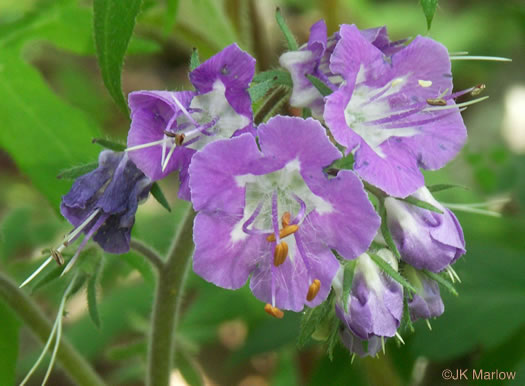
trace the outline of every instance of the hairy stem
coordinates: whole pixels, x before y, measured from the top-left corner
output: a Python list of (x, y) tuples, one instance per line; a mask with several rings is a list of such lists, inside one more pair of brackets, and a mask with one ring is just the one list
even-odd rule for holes
[[(51, 333), (52, 325), (51, 323), (31, 298), (18, 288), (18, 285), (9, 278), (4, 273), (0, 272), (0, 296), (24, 322), (28, 327), (38, 338), (41, 342), (45, 342)], [(104, 382), (96, 373), (91, 366), (76, 350), (65, 337), (62, 337), (58, 351), (57, 357), (62, 367), (71, 379), (74, 384), (82, 386), (105, 386)]]
[(195, 212), (190, 207), (184, 218), (170, 249), (167, 259), (159, 273), (155, 296), (152, 320), (152, 329), (149, 343), (147, 386), (168, 386), (175, 353), (175, 333), (185, 280), (190, 263), (193, 250), (192, 231)]
[(160, 272), (163, 269), (164, 263), (162, 259), (158, 253), (152, 248), (141, 241), (136, 239), (131, 239), (130, 244), (131, 249), (132, 249), (139, 253), (149, 260), (152, 265)]

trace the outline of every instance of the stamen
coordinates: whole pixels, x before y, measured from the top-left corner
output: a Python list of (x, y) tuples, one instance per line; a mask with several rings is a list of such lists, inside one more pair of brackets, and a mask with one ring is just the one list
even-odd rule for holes
[(283, 228), (286, 228), (290, 223), (291, 218), (291, 214), (289, 212), (285, 212), (282, 217), (281, 220), (281, 224)]
[[(277, 191), (274, 191), (272, 195), (272, 215), (273, 235), (268, 236), (267, 239), (269, 241), (275, 241), (279, 244), (280, 238), (279, 226), (278, 219), (278, 202)], [(270, 236), (273, 236), (273, 240), (270, 240)]]
[(164, 172), (172, 156), (174, 151), (177, 146), (177, 145), (176, 141), (172, 146), (163, 164), (162, 165), (161, 171)]
[(285, 260), (288, 255), (288, 246), (286, 242), (282, 241), (280, 243), (276, 245), (274, 252), (274, 266), (278, 267), (279, 266), (284, 263)]
[[(299, 228), (299, 226), (294, 224), (295, 225), (289, 225), (279, 231), (279, 239), (281, 239), (295, 233)], [(275, 242), (276, 238), (274, 234), (270, 234), (266, 238), (268, 242)]]
[(59, 250), (51, 249), (51, 254), (53, 258), (57, 263), (60, 266), (64, 264), (64, 259), (60, 251)]
[(484, 97), (478, 98), (473, 100), (457, 104), (442, 106), (431, 107), (423, 109), (422, 111), (437, 111), (455, 108), (459, 108), (475, 104), (483, 101), (489, 98), (490, 97), (486, 96)]
[(432, 85), (432, 81), (430, 80), (418, 80), (418, 83), (421, 87), (426, 88), (430, 87)]
[(156, 141), (155, 141), (134, 146), (126, 148), (124, 151), (127, 152), (141, 149), (155, 146), (160, 145), (166, 140), (164, 139)]
[(299, 224), (302, 220), (305, 215), (306, 211), (306, 205), (304, 201), (300, 199), (297, 195), (293, 194), (293, 198), (300, 204), (300, 209), (298, 213), (294, 219), (292, 220), (292, 224)]
[(53, 261), (53, 256), (50, 256), (25, 280), (19, 287), (20, 288), (24, 287), (26, 285), (30, 282), (52, 261)]
[(485, 90), (486, 86), (485, 84), (479, 84), (471, 91), (471, 95), (474, 96), (476, 96), (480, 94)]
[(186, 137), (184, 133), (180, 134), (176, 134), (175, 137), (175, 143), (177, 146), (181, 146), (185, 138)]
[(461, 283), (461, 280), (459, 276), (455, 270), (450, 266), (446, 267), (449, 269), (459, 283)]
[(452, 283), (455, 283), (455, 278), (452, 274), (448, 269), (444, 270), (446, 271)]
[(355, 359), (356, 355), (355, 352), (353, 355), (352, 353), (351, 360), (351, 365), (352, 365)]
[(264, 308), (265, 312), (266, 312), (270, 315), (276, 317), (274, 318), (282, 319), (284, 315), (283, 311), (275, 307), (268, 303), (267, 303)]
[(321, 283), (319, 279), (314, 279), (314, 280), (310, 286), (309, 287), (306, 299), (308, 300), (306, 301), (311, 301), (315, 299), (315, 298), (319, 292), (321, 285)]
[(191, 115), (181, 103), (175, 96), (176, 95), (172, 95), (172, 98), (179, 108), (183, 113), (195, 126), (199, 126), (198, 124)]
[(405, 343), (403, 339), (399, 333), (397, 332), (396, 331), (395, 336), (404, 346), (405, 344)]
[(385, 349), (385, 345), (384, 336), (381, 336), (381, 341), (382, 351), (384, 355), (386, 353)]
[(430, 331), (432, 331), (432, 327), (429, 320), (427, 319), (425, 319), (427, 326), (428, 327)]
[(444, 99), (440, 98), (434, 98), (436, 99), (428, 98), (430, 99), (426, 99), (426, 101), (429, 105), (436, 106), (446, 106), (447, 104), (447, 103)]
[[(83, 223), (71, 231), (66, 237), (66, 239), (63, 244), (65, 246), (76, 238), (78, 234), (80, 234), (85, 227), (89, 224), (100, 211), (100, 208), (97, 208), (89, 215), (87, 219), (83, 221)], [(59, 250), (61, 251), (60, 247)]]
[(512, 62), (512, 59), (503, 57), (483, 56), (474, 56), (461, 55), (457, 56), (450, 56), (450, 60), (473, 60), (490, 61)]

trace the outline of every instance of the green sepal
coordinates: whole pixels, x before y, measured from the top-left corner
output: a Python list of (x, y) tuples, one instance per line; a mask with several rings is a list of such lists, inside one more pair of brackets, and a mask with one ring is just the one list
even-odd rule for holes
[(306, 107), (302, 109), (302, 118), (305, 119), (312, 117), (312, 112), (310, 108), (306, 108)]
[(147, 343), (143, 338), (138, 340), (134, 340), (123, 344), (119, 344), (113, 347), (109, 348), (106, 352), (106, 356), (109, 360), (114, 361), (119, 361), (128, 360), (135, 357), (142, 357), (146, 355), (147, 349)]
[(126, 149), (126, 145), (122, 143), (115, 141), (107, 139), (101, 138), (93, 138), (92, 143), (95, 143), (107, 149), (112, 150), (118, 152), (124, 151)]
[(345, 312), (348, 312), (348, 300), (352, 287), (353, 280), (355, 272), (355, 269), (357, 262), (356, 260), (352, 260), (345, 263), (344, 266), (343, 277), (343, 281), (342, 300)]
[(427, 189), (432, 193), (433, 193), (454, 188), (459, 188), (463, 189), (468, 190), (468, 187), (462, 185), (452, 184), (436, 184), (428, 186), (427, 185)]
[(285, 21), (282, 15), (279, 7), (277, 7), (275, 16), (276, 18), (277, 23), (281, 30), (287, 42), (288, 47), (290, 51), (297, 51), (298, 49), (298, 45), (296, 40), (288, 26)]
[(301, 320), (299, 334), (297, 340), (297, 345), (299, 348), (303, 347), (314, 333), (316, 329), (330, 314), (330, 313), (334, 313), (333, 306), (333, 300), (334, 296), (332, 292), (327, 300), (326, 300), (317, 307), (307, 309), (304, 314)]
[(414, 332), (415, 331), (410, 315), (408, 304), (408, 294), (403, 297), (403, 315), (402, 324), (403, 328), (408, 329), (412, 332)]
[(408, 197), (402, 199), (398, 198), (395, 199), (397, 199), (418, 207), (420, 208), (429, 210), (436, 213), (443, 214), (445, 213), (440, 209), (429, 203), (418, 199), (412, 196), (408, 196)]
[(196, 69), (200, 64), (200, 60), (199, 56), (198, 49), (194, 47), (190, 58), (190, 71), (192, 71)]
[(393, 239), (387, 223), (387, 216), (386, 209), (382, 200), (380, 200), (379, 207), (379, 214), (381, 218), (381, 232), (386, 243), (389, 248), (394, 254), (398, 260), (401, 260), (401, 256), (399, 251)]
[(354, 158), (353, 154), (349, 153), (348, 155), (334, 161), (330, 167), (331, 168), (341, 169), (346, 170), (353, 170), (354, 162)]
[(339, 331), (341, 322), (335, 314), (335, 312), (334, 311), (331, 315), (332, 318), (331, 323), (331, 332), (329, 337), (327, 341), (327, 353), (330, 360), (331, 361), (333, 361), (333, 352), (336, 346), (339, 341)]
[(384, 260), (378, 255), (371, 253), (368, 254), (374, 262), (388, 275), (394, 280), (400, 284), (406, 289), (414, 293), (417, 292), (415, 288), (398, 272)]
[(452, 294), (455, 296), (459, 295), (452, 283), (451, 283), (442, 276), (441, 275), (427, 270), (423, 270), (422, 272), (430, 278), (434, 280), (439, 284), (445, 288)]
[(438, 0), (420, 0), (421, 5), (427, 22), (427, 29), (430, 30), (433, 18), (438, 4)]
[(321, 80), (313, 75), (309, 74), (305, 75), (312, 84), (319, 92), (323, 97), (330, 95), (333, 91)]
[(255, 83), (260, 83), (271, 80), (275, 80), (279, 85), (285, 85), (290, 87), (294, 86), (290, 75), (287, 71), (281, 70), (269, 70), (257, 74), (254, 76), (253, 81)]
[(57, 175), (57, 179), (73, 180), (94, 170), (98, 167), (98, 161), (89, 163), (73, 167), (62, 171)]
[(157, 182), (154, 182), (152, 186), (150, 192), (157, 202), (169, 212), (171, 212), (171, 208), (165, 196)]

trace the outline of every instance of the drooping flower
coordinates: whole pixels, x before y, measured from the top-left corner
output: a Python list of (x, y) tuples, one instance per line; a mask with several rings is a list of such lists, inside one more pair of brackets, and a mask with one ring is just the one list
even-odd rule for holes
[[(401, 320), (403, 309), (403, 291), (401, 285), (385, 274), (381, 270), (368, 254), (364, 253), (357, 258), (351, 290), (346, 305), (342, 296), (343, 268), (340, 269), (336, 278), (332, 284), (337, 295), (336, 314), (346, 327), (361, 340), (368, 340), (372, 337), (391, 337), (395, 335)], [(381, 249), (376, 254), (397, 270), (397, 261), (391, 252), (387, 249)]]
[(58, 248), (52, 250), (52, 254), (22, 285), (27, 284), (54, 259), (63, 264), (61, 252), (84, 233), (85, 236), (62, 274), (66, 273), (74, 264), (82, 250), (91, 239), (98, 243), (103, 250), (110, 253), (121, 254), (129, 251), (131, 232), (139, 203), (147, 198), (153, 182), (141, 172), (129, 158), (126, 153), (118, 153), (108, 150), (104, 150), (99, 154), (98, 167), (94, 170), (77, 178), (68, 193), (63, 196), (60, 208), (61, 213), (74, 227)]
[(385, 206), (387, 213), (387, 223), (395, 243), (400, 252), (402, 259), (417, 269), (427, 269), (434, 272), (440, 272), (455, 261), (465, 253), (465, 243), (462, 229), (455, 215), (448, 209), (442, 206), (432, 195), (426, 187), (421, 187), (413, 196), (420, 200), (431, 204), (441, 210), (443, 214), (420, 208), (391, 197), (385, 199)]
[(343, 344), (352, 354), (356, 354), (361, 357), (371, 356), (371, 357), (375, 356), (381, 349), (382, 345), (381, 338), (377, 336), (373, 336), (368, 339), (362, 339), (357, 336), (348, 328), (344, 327), (340, 332), (340, 337)]
[(417, 291), (408, 302), (408, 304), (411, 320), (424, 319), (428, 319), (440, 316), (444, 311), (444, 305), (440, 295), (438, 283), (414, 268), (408, 265), (404, 266), (404, 275)]
[(365, 39), (355, 25), (342, 25), (340, 32), (340, 38), (330, 59), (330, 70), (344, 79), (343, 85), (326, 99), (324, 118), (336, 141), (347, 148), (347, 152), (354, 152), (355, 161), (354, 170), (362, 178), (393, 196), (406, 197), (424, 185), (424, 180), (419, 168), (435, 170), (442, 167), (458, 153), (466, 138), (466, 130), (460, 112), (460, 108), (475, 101), (456, 104), (454, 98), (472, 91), (475, 88), (453, 93), (450, 57), (445, 47), (431, 39), (418, 36), (408, 45), (387, 59), (382, 51)]
[[(309, 41), (297, 51), (290, 51), (283, 54), (279, 59), (280, 65), (290, 72), (293, 83), (293, 87), (290, 104), (296, 107), (311, 107), (315, 116), (322, 116), (324, 105), (323, 97), (305, 75), (312, 75), (320, 79), (335, 92), (343, 80), (339, 75), (332, 73), (329, 67), (331, 56), (340, 37), (338, 31), (328, 38), (326, 24), (323, 19), (311, 26)], [(360, 31), (364, 38), (379, 49), (386, 55), (391, 55), (401, 48), (404, 41), (390, 42), (387, 32), (386, 27), (379, 27)]]
[(253, 77), (255, 69), (255, 60), (233, 43), (203, 63), (190, 73), (190, 80), (197, 91), (170, 92), (166, 91), (139, 91), (131, 93), (128, 97), (132, 121), (128, 137), (128, 151), (131, 158), (142, 171), (153, 180), (158, 180), (175, 170), (179, 170), (180, 183), (179, 198), (189, 200), (188, 176), (187, 171), (193, 154), (201, 149), (207, 144), (218, 139), (228, 138), (247, 132), (253, 132), (251, 102), (247, 89)]
[(330, 290), (330, 284), (339, 266), (338, 261), (330, 250), (335, 249), (344, 258), (353, 259), (363, 252), (370, 244), (379, 225), (379, 219), (365, 193), (361, 181), (350, 171), (342, 171), (331, 180), (322, 170), (342, 155), (330, 142), (321, 123), (312, 119), (304, 120), (300, 118), (277, 116), (258, 128), (259, 149), (254, 138), (247, 134), (225, 141), (216, 141), (195, 155), (190, 166), (190, 186), (193, 205), (198, 212), (194, 227), (195, 252), (193, 262), (194, 271), (205, 279), (221, 287), (232, 289), (240, 288), (251, 277), (250, 286), (256, 297), (267, 303), (266, 310), (276, 317), (282, 316), (281, 308), (296, 311), (302, 310), (305, 304), (311, 307), (318, 305), (326, 298)]

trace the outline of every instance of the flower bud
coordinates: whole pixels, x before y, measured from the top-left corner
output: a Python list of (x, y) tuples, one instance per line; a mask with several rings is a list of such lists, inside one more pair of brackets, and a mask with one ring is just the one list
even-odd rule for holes
[(440, 316), (444, 311), (444, 305), (441, 298), (438, 284), (427, 276), (412, 267), (407, 265), (404, 270), (404, 275), (412, 285), (416, 288), (417, 292), (412, 299), (408, 301), (408, 305), (411, 319), (414, 321), (418, 319), (427, 319)]

